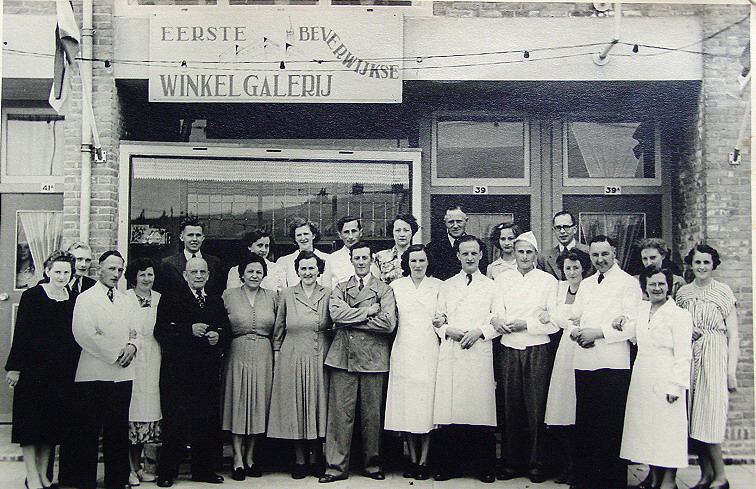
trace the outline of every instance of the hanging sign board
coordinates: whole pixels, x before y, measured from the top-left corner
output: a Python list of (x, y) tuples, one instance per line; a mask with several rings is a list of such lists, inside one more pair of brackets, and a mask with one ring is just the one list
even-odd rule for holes
[(204, 12), (176, 12), (169, 14), (153, 14), (150, 19), (149, 100), (153, 102), (328, 103), (401, 103), (402, 91), (403, 19), (401, 14), (386, 12), (348, 12), (276, 11), (261, 9), (258, 16), (240, 16), (230, 9), (211, 16)]

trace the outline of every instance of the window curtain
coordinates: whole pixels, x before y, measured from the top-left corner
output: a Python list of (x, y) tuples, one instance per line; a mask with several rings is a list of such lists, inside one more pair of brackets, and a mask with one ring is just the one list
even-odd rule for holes
[(625, 271), (629, 263), (633, 244), (639, 240), (645, 237), (645, 214), (625, 214), (581, 213), (579, 217), (580, 231), (584, 242), (588, 243), (596, 235), (606, 235), (616, 240), (618, 244), (616, 260)]
[(43, 278), (44, 266), (44, 261), (50, 256), (52, 252), (59, 249), (62, 243), (63, 225), (63, 216), (61, 212), (31, 212), (19, 212), (19, 217), (30, 248), (33, 262), (35, 265), (35, 279), (37, 282)]
[(62, 157), (64, 133), (62, 120), (43, 120), (14, 118), (8, 117), (5, 145), (7, 153), (7, 164), (6, 173), (10, 176), (46, 176), (62, 174)]
[(570, 128), (584, 160), (590, 178), (632, 178), (636, 176), (636, 172), (640, 161), (635, 155), (634, 150), (638, 142), (633, 136), (641, 123), (607, 123), (585, 122), (570, 122)]

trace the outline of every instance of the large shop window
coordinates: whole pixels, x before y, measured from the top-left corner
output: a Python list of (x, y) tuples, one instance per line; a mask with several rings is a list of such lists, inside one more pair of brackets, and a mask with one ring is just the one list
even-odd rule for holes
[(635, 185), (661, 185), (661, 176), (659, 143), (657, 124), (649, 121), (599, 121), (569, 120), (564, 123), (564, 184), (568, 186), (616, 184)]
[(475, 185), (484, 182), (489, 185), (524, 186), (529, 185), (529, 165), (527, 120), (520, 118), (508, 118), (488, 116), (458, 117), (441, 116), (436, 118), (433, 126), (432, 181), (433, 185)]
[(9, 112), (3, 114), (2, 149), (2, 156), (0, 180), (4, 183), (20, 183), (50, 181), (52, 177), (60, 177), (52, 180), (62, 180), (64, 161), (65, 132), (64, 127), (64, 117), (56, 114), (48, 114), (31, 111)]
[(362, 218), (365, 238), (386, 238), (387, 225), (397, 213), (411, 212), (410, 191), (410, 165), (406, 162), (380, 161), (237, 159), (134, 157), (131, 196), (131, 214), (132, 222), (130, 240), (131, 244), (169, 244), (171, 231), (177, 229), (179, 219), (187, 214), (200, 216), (207, 224), (206, 234), (215, 239), (238, 239), (245, 231), (258, 226), (271, 230), (277, 242), (288, 241), (288, 224), (293, 217), (306, 217), (318, 225), (325, 241), (338, 238), (334, 223), (343, 215), (352, 215)]

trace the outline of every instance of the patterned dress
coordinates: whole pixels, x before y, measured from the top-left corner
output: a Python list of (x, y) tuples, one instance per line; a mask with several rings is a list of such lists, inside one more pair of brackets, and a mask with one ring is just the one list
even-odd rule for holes
[(724, 440), (727, 417), (728, 400), (727, 379), (728, 350), (725, 321), (735, 306), (735, 297), (729, 286), (713, 279), (708, 286), (702, 288), (693, 283), (683, 286), (678, 290), (676, 298), (677, 304), (692, 314), (694, 327), (701, 331), (701, 335), (693, 344), (693, 360), (691, 372), (690, 403), (690, 437), (706, 443), (717, 444)]

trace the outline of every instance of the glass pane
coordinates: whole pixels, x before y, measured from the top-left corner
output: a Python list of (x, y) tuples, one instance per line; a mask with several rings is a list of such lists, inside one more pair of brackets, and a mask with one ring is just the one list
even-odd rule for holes
[(646, 237), (646, 217), (644, 213), (579, 213), (579, 220), (580, 241), (587, 243), (596, 235), (605, 235), (617, 240), (618, 245), (617, 254), (617, 260), (621, 268), (627, 270), (630, 261), (630, 257), (633, 246), (638, 240)]
[(16, 264), (15, 289), (25, 289), (35, 286), (43, 277), (43, 263), (53, 251), (60, 249), (62, 242), (62, 212), (56, 211), (19, 211), (17, 215), (16, 232)]
[(654, 124), (646, 122), (609, 123), (605, 122), (569, 122), (568, 127), (568, 178), (655, 178), (656, 171), (655, 138)]
[(437, 129), (436, 174), (438, 178), (525, 178), (524, 145), (524, 121), (472, 120), (455, 120), (453, 121), (439, 121)]
[(4, 144), (7, 165), (6, 174), (10, 176), (47, 176), (63, 174), (65, 135), (63, 116), (47, 115), (38, 115), (10, 114), (8, 118)]

